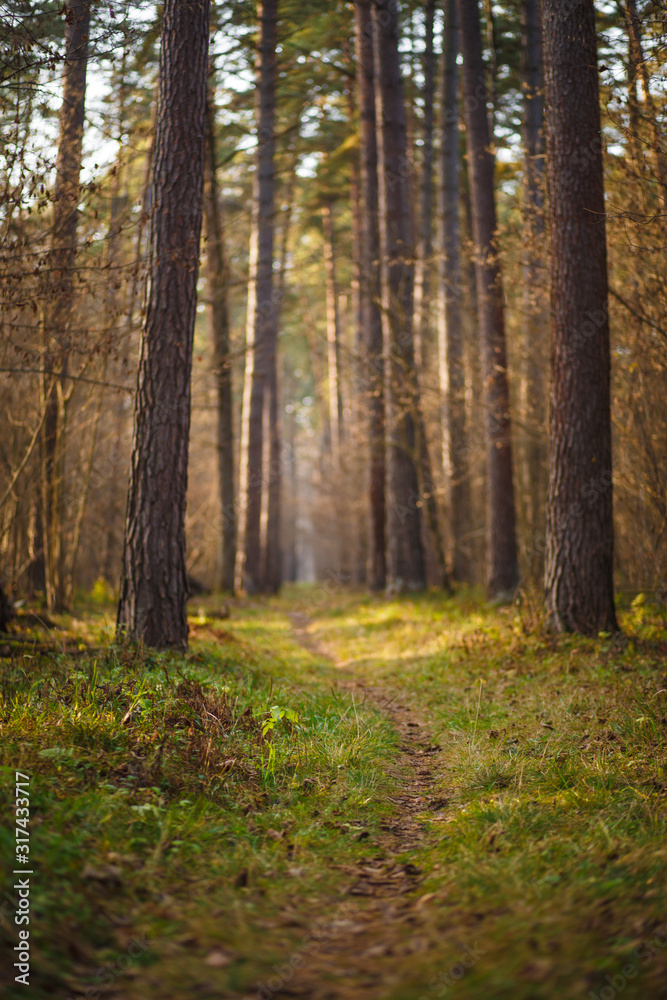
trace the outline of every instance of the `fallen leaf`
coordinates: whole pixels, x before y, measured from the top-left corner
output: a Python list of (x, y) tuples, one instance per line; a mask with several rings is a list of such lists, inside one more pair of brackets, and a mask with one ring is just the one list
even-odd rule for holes
[(209, 966), (217, 968), (223, 968), (230, 964), (232, 960), (231, 956), (220, 950), (214, 950), (209, 953), (209, 955), (205, 958), (204, 963)]

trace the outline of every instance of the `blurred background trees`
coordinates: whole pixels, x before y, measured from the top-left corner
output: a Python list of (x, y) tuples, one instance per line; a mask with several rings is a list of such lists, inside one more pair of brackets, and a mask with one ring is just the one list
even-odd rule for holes
[[(546, 541), (550, 266), (544, 160), (542, 52), (538, 2), (522, 0), (478, 4), (483, 90), (467, 92), (454, 3), (367, 3), (279, 0), (277, 13), (271, 137), (254, 111), (260, 5), (230, 0), (213, 4), (209, 76), (207, 198), (191, 384), (193, 402), (186, 523), (187, 571), (207, 585), (231, 588), (236, 535), (245, 561), (243, 521), (250, 473), (243, 449), (243, 390), (256, 359), (247, 336), (257, 206), (256, 165), (272, 146), (270, 297), (254, 306), (255, 326), (275, 322), (275, 364), (270, 351), (253, 466), (260, 547), (252, 589), (274, 591), (281, 581), (343, 580), (382, 589), (388, 549), (412, 532), (409, 555), (422, 551), (425, 582), (442, 586), (441, 546), (451, 578), (486, 586), (493, 554), (487, 500), (495, 495), (491, 431), (506, 434), (488, 392), (489, 359), (480, 360), (480, 324), (487, 324), (475, 283), (474, 265), (501, 269), (503, 291), (489, 271), (487, 287), (504, 311), (506, 377), (511, 427), (517, 558), (522, 585), (542, 587)], [(78, 198), (66, 238), (59, 217), (70, 200), (61, 196), (58, 151), (71, 62), (66, 62), (73, 10), (89, 5), (18, 1), (0, 8), (0, 274), (2, 278), (0, 457), (0, 566), (8, 595), (42, 595), (52, 608), (71, 605), (79, 588), (119, 586), (137, 368), (153, 210), (149, 185), (161, 23), (154, 8), (129, 4), (90, 5)], [(664, 391), (667, 356), (667, 265), (665, 261), (665, 70), (667, 22), (660, 6), (646, 0), (596, 4), (601, 127), (599, 149), (584, 144), (569, 167), (572, 183), (596, 154), (603, 158), (607, 234), (616, 584), (622, 590), (665, 589), (667, 582), (667, 404)], [(474, 173), (467, 144), (474, 101), (486, 120), (496, 221), (489, 229), (493, 254), (480, 259)], [(402, 101), (404, 138), (383, 168), (387, 207), (402, 203), (403, 227), (381, 246), (374, 209), (379, 108), (397, 115)], [(370, 24), (374, 16), (396, 39), (401, 91), (378, 101)], [(386, 460), (412, 466), (402, 494), (384, 493)], [(580, 488), (582, 509), (597, 503), (608, 488), (595, 471)], [(395, 289), (381, 291), (381, 265), (402, 275)], [(398, 588), (414, 581), (412, 567), (388, 577)]]

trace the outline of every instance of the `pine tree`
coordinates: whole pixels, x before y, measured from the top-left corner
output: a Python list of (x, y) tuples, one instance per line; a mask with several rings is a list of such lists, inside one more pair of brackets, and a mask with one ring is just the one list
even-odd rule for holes
[(421, 443), (418, 439), (419, 396), (416, 377), (413, 335), (414, 247), (403, 91), (398, 44), (399, 32), (398, 16), (392, 0), (373, 0), (372, 11), (375, 81), (375, 105), (378, 160), (379, 216), (384, 352), (387, 363), (385, 375), (385, 411), (387, 415), (387, 580), (389, 586), (414, 590), (425, 586), (425, 570), (421, 531), (421, 507), (417, 464), (421, 458)]
[(204, 179), (206, 82), (208, 60), (209, 0), (164, 0), (162, 22), (160, 85), (151, 183), (152, 225), (150, 251), (150, 285), (142, 343), (135, 413), (135, 425), (118, 618), (118, 634), (153, 647), (186, 649), (188, 632), (186, 610), (185, 522), (192, 355)]
[(591, 635), (617, 629), (613, 592), (613, 553), (611, 421), (610, 416), (610, 362), (605, 214), (594, 0), (565, 5), (559, 0), (544, 0), (544, 44), (547, 138), (547, 166), (551, 252), (552, 383), (550, 407), (550, 469), (547, 508), (546, 603), (552, 625), (558, 631), (575, 631)]
[(509, 393), (507, 370), (502, 279), (497, 245), (494, 171), (495, 159), (491, 143), (487, 105), (489, 96), (482, 52), (482, 40), (478, 0), (457, 0), (463, 61), (463, 85), (471, 198), (478, 315), (483, 370), (486, 419), (487, 496), (486, 500), (487, 570), (487, 589), (490, 599), (507, 599), (513, 595), (519, 582), (514, 493)]

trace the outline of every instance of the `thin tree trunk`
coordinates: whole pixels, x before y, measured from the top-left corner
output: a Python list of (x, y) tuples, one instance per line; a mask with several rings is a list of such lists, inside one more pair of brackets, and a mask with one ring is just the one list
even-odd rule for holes
[[(544, 0), (544, 49), (552, 278), (551, 308), (552, 326), (551, 450), (547, 516), (547, 542), (545, 584), (546, 607), (555, 630), (593, 634), (617, 629), (613, 591), (612, 463), (610, 405), (610, 360), (604, 194), (594, 0), (585, 0), (564, 10), (561, 0)], [(589, 152), (584, 163), (580, 155), (582, 148)]]
[(42, 519), (44, 536), (46, 596), (49, 610), (63, 610), (65, 603), (65, 586), (63, 533), (65, 529), (63, 504), (65, 468), (65, 386), (71, 346), (71, 321), (73, 305), (80, 176), (81, 168), (91, 1), (87, 0), (67, 0), (65, 11), (65, 59), (63, 71), (63, 99), (59, 120), (59, 137), (56, 167), (51, 262), (53, 284), (46, 313), (44, 370), (54, 375), (44, 375), (42, 390), (46, 412), (42, 445), (43, 485), (43, 510)]
[(651, 150), (653, 154), (654, 165), (660, 209), (663, 213), (667, 205), (667, 158), (664, 152), (660, 130), (653, 98), (651, 93), (649, 73), (643, 53), (642, 42), (641, 20), (637, 14), (636, 0), (625, 0), (624, 11), (632, 56), (632, 63), (636, 67), (642, 86), (645, 110), (645, 118), (648, 124), (651, 137)]
[(391, 588), (415, 590), (425, 586), (425, 568), (421, 532), (421, 510), (417, 464), (419, 460), (416, 422), (419, 406), (412, 331), (414, 276), (410, 181), (407, 165), (406, 130), (398, 43), (399, 35), (398, 17), (392, 0), (372, 0), (375, 82), (382, 292), (382, 312), (384, 351), (387, 362), (385, 374), (385, 403), (389, 435), (387, 455), (387, 580)]
[(437, 586), (447, 591), (451, 588), (446, 562), (446, 556), (436, 499), (436, 492), (429, 449), (422, 412), (420, 407), (417, 412), (418, 432), (418, 455), (416, 456), (418, 473), (420, 501), (425, 515), (425, 522), (428, 527), (430, 539), (432, 560), (435, 565), (435, 571)]
[(524, 299), (524, 377), (522, 381), (523, 413), (527, 429), (524, 448), (525, 477), (528, 499), (526, 514), (530, 546), (529, 570), (534, 581), (543, 575), (541, 548), (537, 543), (542, 535), (546, 489), (546, 458), (545, 433), (547, 388), (544, 377), (545, 355), (543, 340), (547, 327), (544, 305), (544, 265), (540, 257), (540, 244), (544, 231), (544, 149), (543, 120), (544, 106), (543, 93), (540, 0), (522, 0), (522, 57), (524, 169), (524, 203), (523, 208), (525, 257), (523, 271)]
[(503, 293), (500, 264), (496, 244), (496, 221), (494, 187), (494, 163), (487, 111), (487, 89), (483, 59), (478, 0), (457, 0), (463, 61), (463, 75), (477, 293), (486, 414), (487, 476), (487, 589), (490, 598), (506, 600), (513, 595), (519, 582), (512, 461), (511, 432), (504, 321)]
[(75, 517), (72, 526), (72, 535), (68, 550), (67, 557), (64, 561), (64, 591), (66, 604), (72, 606), (75, 590), (79, 546), (88, 498), (91, 486), (100, 421), (103, 403), (103, 392), (98, 390), (98, 398), (93, 419), (90, 448), (85, 473), (82, 477)]
[(340, 461), (340, 453), (343, 425), (343, 411), (340, 381), (340, 329), (337, 296), (334, 225), (332, 207), (329, 203), (322, 206), (326, 287), (327, 368), (328, 372), (329, 410), (329, 421), (331, 433), (332, 462), (334, 470), (338, 468)]
[(629, 156), (631, 173), (637, 178), (641, 175), (642, 163), (642, 146), (640, 136), (641, 127), (637, 85), (639, 74), (639, 66), (637, 60), (642, 57), (641, 46), (637, 46), (639, 27), (635, 22), (630, 9), (627, 5), (619, 1), (618, 5), (621, 15), (625, 18), (628, 35), (628, 61), (626, 86), (628, 105), (628, 124), (627, 145)]
[(9, 623), (11, 620), (13, 611), (12, 604), (6, 595), (1, 582), (0, 582), (0, 632), (5, 632)]
[[(351, 304), (352, 328), (350, 341), (353, 345), (353, 366), (350, 390), (351, 395), (350, 406), (351, 413), (350, 424), (353, 433), (361, 433), (365, 415), (364, 398), (363, 361), (365, 336), (363, 306), (362, 302), (363, 212), (360, 196), (360, 158), (353, 154), (350, 165), (350, 208), (352, 216), (352, 258), (353, 270), (351, 286)], [(360, 584), (367, 582), (368, 538), (368, 520), (366, 506), (367, 488), (356, 507), (355, 540), (353, 562), (353, 582)], [(358, 482), (363, 482), (367, 467), (366, 457), (361, 448), (355, 447), (356, 442), (352, 445), (356, 458), (356, 468), (361, 474)], [(356, 99), (355, 88), (351, 85), (347, 95), (350, 123), (356, 120)]]
[(217, 434), (219, 490), (222, 519), (219, 585), (223, 591), (233, 593), (236, 555), (236, 528), (234, 478), (233, 414), (228, 295), (229, 275), (225, 252), (217, 172), (214, 99), (210, 82), (208, 84), (206, 113), (207, 143), (205, 173), (205, 184), (206, 274), (209, 324), (212, 340), (217, 392)]
[(440, 385), (443, 401), (443, 465), (447, 480), (449, 524), (448, 536), (451, 540), (451, 563), (453, 579), (460, 581), (471, 581), (470, 555), (465, 538), (469, 524), (470, 490), (466, 428), (464, 345), (462, 307), (461, 237), (459, 216), (460, 180), (458, 89), (458, 28), (455, 0), (445, 0), (444, 16), (442, 87), (442, 144), (440, 170), (438, 223), (440, 304), (439, 313), (439, 361)]
[[(281, 383), (278, 377), (277, 339), (276, 335), (274, 355), (269, 368), (268, 404), (268, 473), (266, 535), (264, 546), (264, 563), (262, 576), (264, 589), (271, 594), (278, 593), (283, 580), (282, 507), (283, 468), (281, 407), (280, 403)], [(284, 302), (287, 270), (287, 259), (292, 213), (293, 175), (286, 194), (287, 208), (282, 228), (279, 278), (276, 298), (276, 331)]]
[(380, 299), (377, 151), (373, 49), (371, 13), (371, 0), (355, 0), (355, 43), (361, 147), (360, 172), (360, 199), (362, 207), (361, 304), (363, 320), (363, 342), (362, 359), (363, 387), (367, 400), (369, 451), (369, 501), (370, 525), (368, 583), (372, 591), (382, 590), (386, 584), (385, 482), (386, 472), (385, 443), (383, 335)]
[(187, 648), (185, 522), (192, 355), (203, 194), (205, 147), (205, 114), (209, 20), (209, 0), (164, 0), (162, 20), (160, 87), (152, 175), (151, 278), (141, 352), (135, 415), (135, 426), (118, 619), (118, 634), (153, 647)]
[(263, 481), (263, 430), (264, 408), (271, 376), (271, 367), (275, 362), (276, 316), (278, 303), (274, 301), (273, 286), (274, 198), (275, 187), (274, 134), (276, 84), (276, 57), (278, 0), (260, 0), (258, 7), (259, 36), (256, 63), (257, 84), (255, 110), (258, 141), (253, 189), (253, 207), (250, 251), (246, 334), (247, 350), (242, 413), (239, 500), (239, 535), (236, 565), (236, 588), (251, 595), (262, 588), (261, 520)]
[(414, 314), (414, 330), (415, 358), (418, 371), (427, 371), (430, 335), (430, 301), (432, 260), (433, 168), (434, 94), (435, 88), (434, 27), (435, 0), (426, 0), (424, 11), (426, 36), (423, 57), (424, 86), (423, 91), (424, 109), (423, 130), (422, 165), (420, 180), (420, 193), (419, 232), (415, 271)]

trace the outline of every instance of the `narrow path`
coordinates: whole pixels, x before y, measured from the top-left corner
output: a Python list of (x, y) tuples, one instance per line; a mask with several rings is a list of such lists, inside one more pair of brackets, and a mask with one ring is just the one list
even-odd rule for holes
[[(266, 982), (264, 997), (299, 997), (311, 1000), (352, 1000), (359, 997), (385, 999), (400, 985), (403, 970), (415, 964), (412, 956), (433, 946), (431, 937), (420, 933), (429, 897), (417, 894), (423, 873), (407, 858), (427, 841), (424, 824), (415, 817), (429, 809), (439, 809), (444, 803), (433, 799), (431, 791), (440, 748), (431, 740), (426, 726), (400, 696), (359, 680), (347, 666), (337, 664), (340, 671), (340, 686), (371, 702), (387, 716), (401, 736), (400, 755), (395, 767), (396, 793), (391, 800), (397, 808), (396, 818), (369, 844), (369, 855), (352, 866), (341, 867), (341, 902), (333, 918), (319, 923), (311, 933), (315, 942), (297, 960), (298, 970)], [(290, 616), (299, 642), (313, 654), (336, 663), (309, 633), (306, 616)]]

